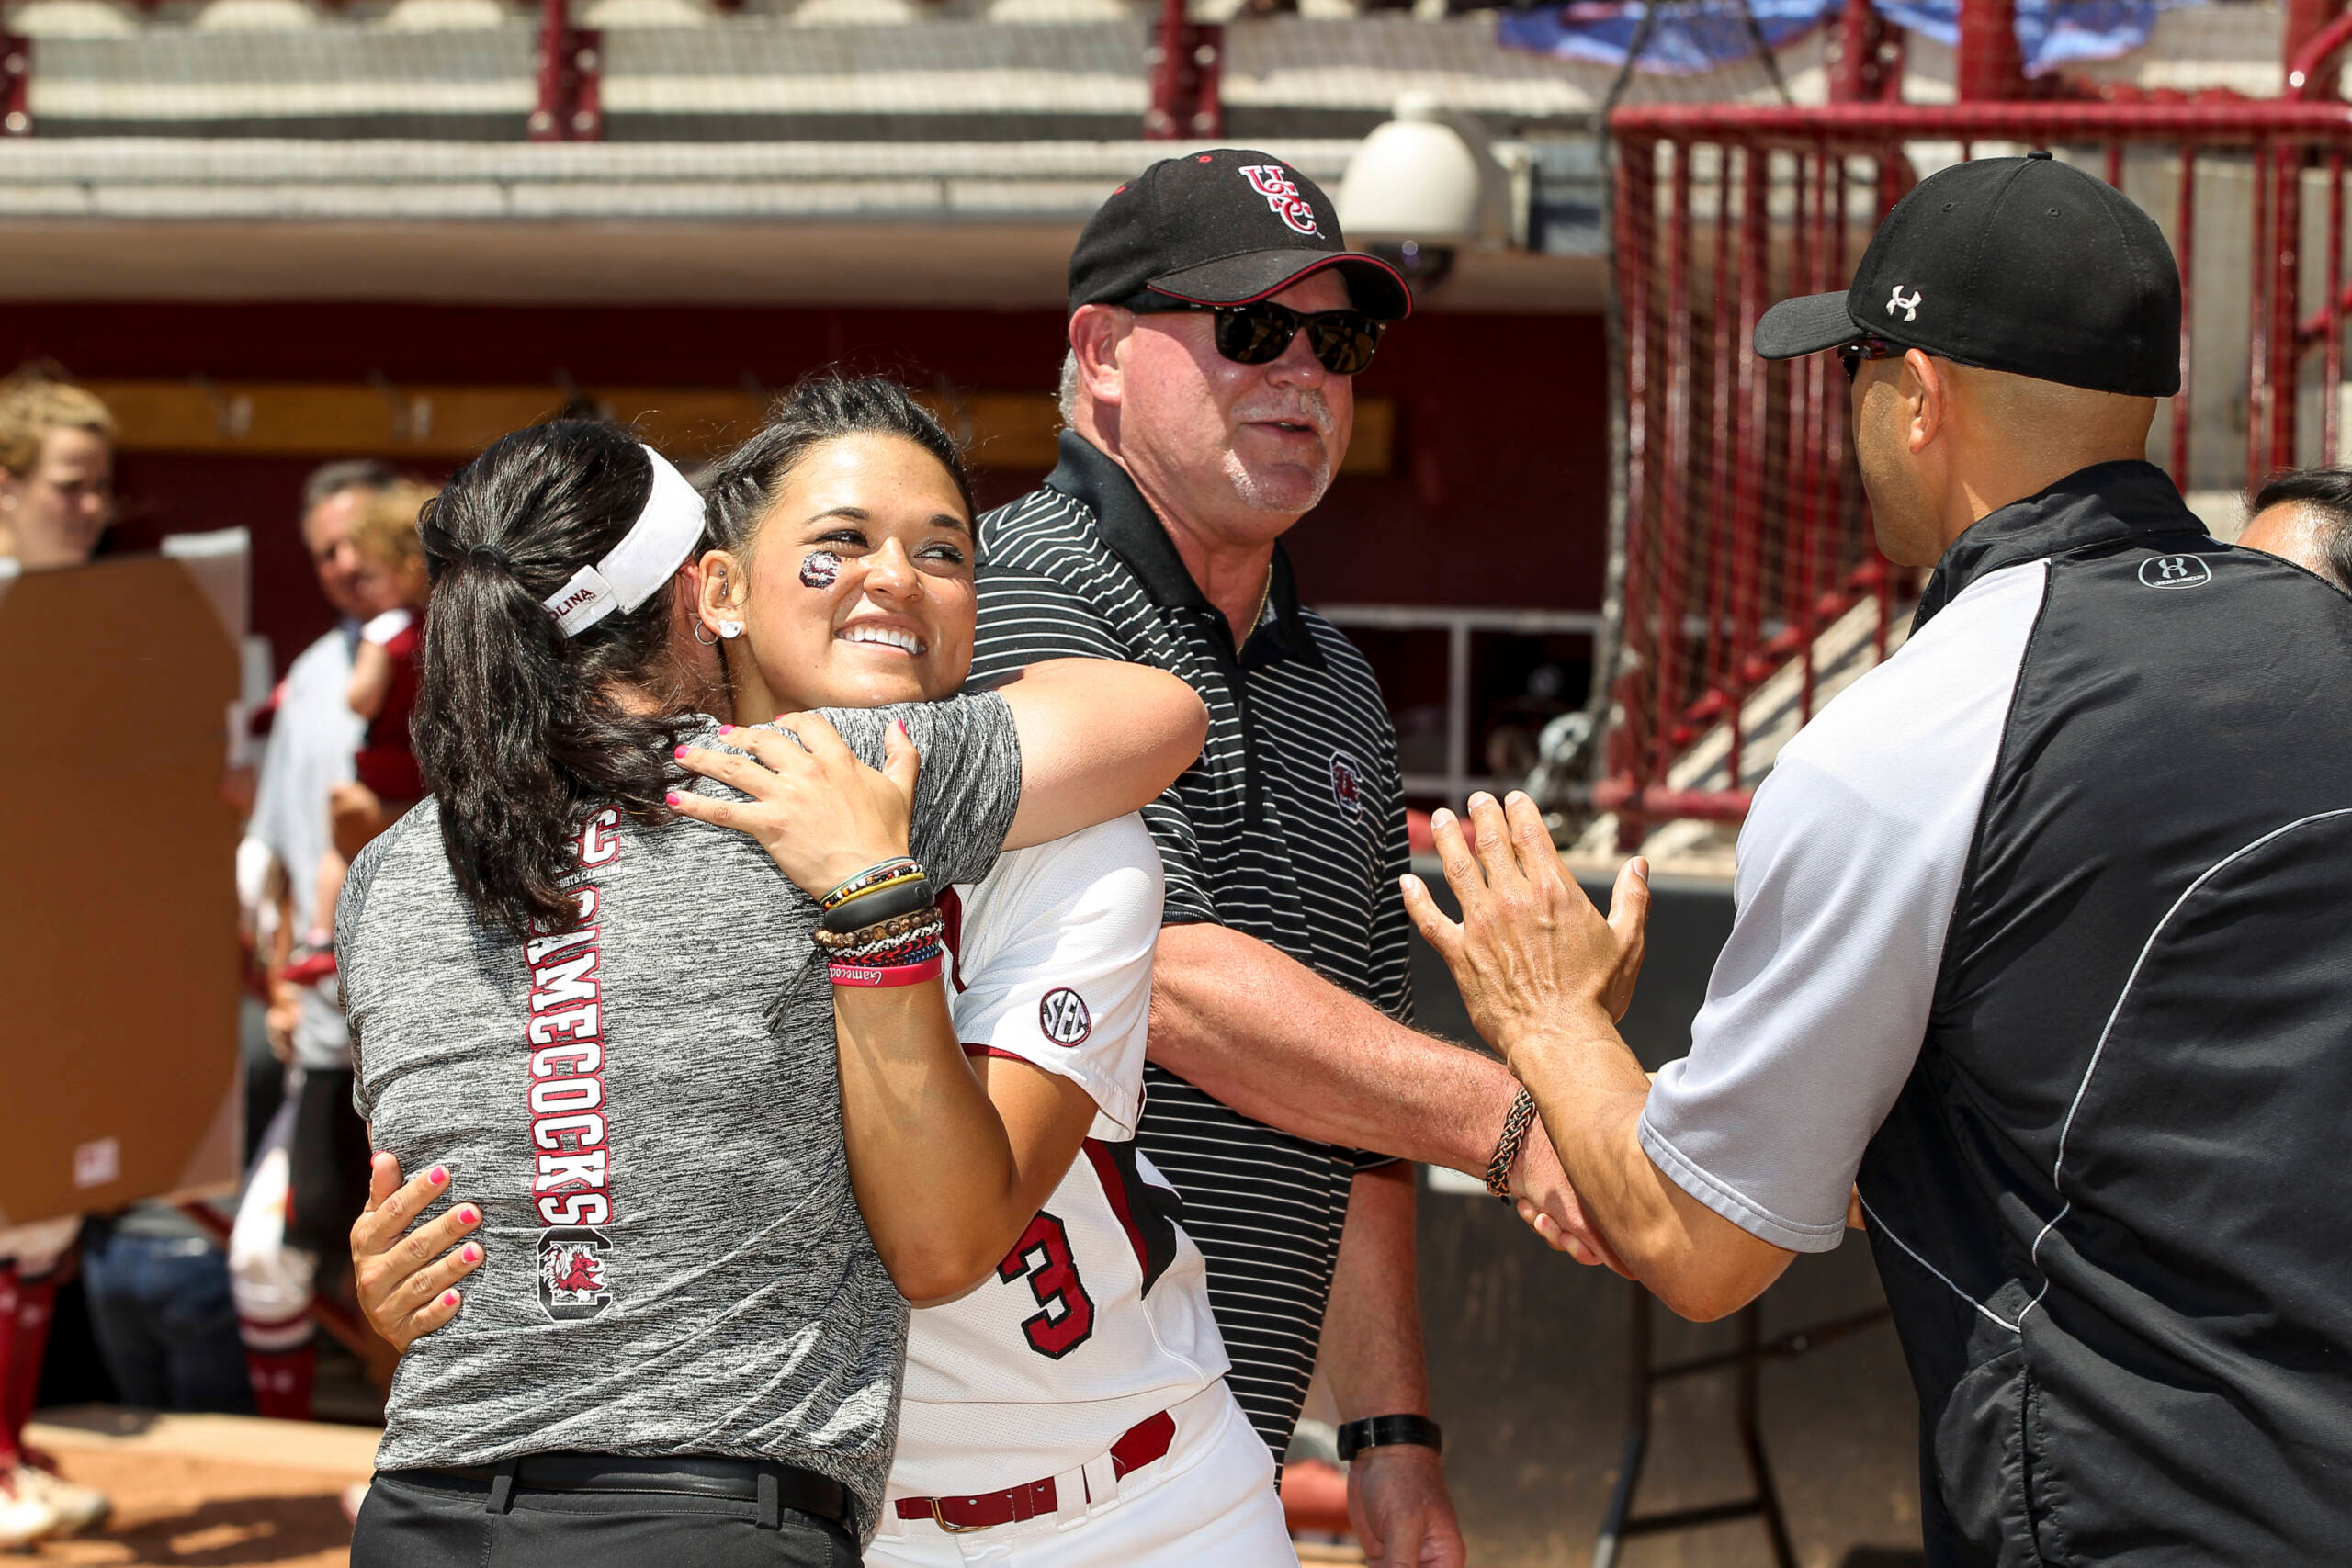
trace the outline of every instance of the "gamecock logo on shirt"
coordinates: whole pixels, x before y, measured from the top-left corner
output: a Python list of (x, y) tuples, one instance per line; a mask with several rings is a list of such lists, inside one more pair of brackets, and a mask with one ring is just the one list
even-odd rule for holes
[(1362, 767), (1352, 757), (1342, 751), (1334, 751), (1330, 761), (1332, 789), (1336, 802), (1350, 820), (1361, 819), (1363, 810), (1363, 773)]
[(1314, 235), (1318, 233), (1312, 207), (1301, 195), (1295, 184), (1282, 164), (1270, 164), (1241, 166), (1239, 170), (1258, 193), (1266, 197), (1270, 208), (1292, 230), (1302, 234)]
[(557, 1321), (574, 1321), (595, 1317), (609, 1305), (612, 1298), (606, 1269), (609, 1241), (604, 1233), (589, 1228), (564, 1227), (543, 1231), (539, 1245), (538, 1296), (548, 1317)]

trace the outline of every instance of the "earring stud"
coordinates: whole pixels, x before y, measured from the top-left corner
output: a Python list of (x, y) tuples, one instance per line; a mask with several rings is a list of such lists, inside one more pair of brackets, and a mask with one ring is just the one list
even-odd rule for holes
[(730, 639), (740, 637), (744, 630), (742, 622), (726, 618), (718, 623), (718, 630), (721, 637)]

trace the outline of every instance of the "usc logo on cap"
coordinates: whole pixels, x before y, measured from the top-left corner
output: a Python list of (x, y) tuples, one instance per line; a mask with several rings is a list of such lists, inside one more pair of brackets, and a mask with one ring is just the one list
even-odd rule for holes
[(1304, 199), (1282, 164), (1242, 165), (1238, 171), (1258, 193), (1265, 197), (1271, 209), (1294, 231), (1307, 235), (1318, 234), (1312, 206)]

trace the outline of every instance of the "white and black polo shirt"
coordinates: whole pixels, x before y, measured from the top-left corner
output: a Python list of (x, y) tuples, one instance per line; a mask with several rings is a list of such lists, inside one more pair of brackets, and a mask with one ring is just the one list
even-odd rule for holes
[(2158, 468), (2129, 461), (2095, 466), (1977, 523), (1943, 557), (1904, 649), (1838, 697), (1784, 750), (1741, 835), (1736, 929), (1715, 970), (1689, 1056), (1660, 1072), (1639, 1133), (1654, 1162), (1689, 1192), (1754, 1235), (1796, 1251), (1835, 1247), (1857, 1173), (1879, 1267), (1922, 1401), (1926, 1542), (1935, 1565), (2352, 1562), (2352, 1168), (2343, 1131), (2352, 1099), (2352, 600), (2299, 567), (2212, 540)]
[[(1122, 468), (1088, 441), (1064, 433), (1057, 467), (1038, 491), (981, 518), (978, 678), (1059, 656), (1101, 657), (1149, 664), (1183, 677), (1206, 702), (1212, 724), (1201, 761), (1143, 813), (1164, 863), (1168, 923), (1216, 922), (1261, 940), (1401, 1021), (1410, 1022), (1407, 919), (1396, 883), (1410, 863), (1393, 728), (1371, 668), (1340, 632), (1299, 604), (1288, 559), (1277, 547), (1267, 613), (1237, 650), (1223, 615), (1203, 597), (1155, 514)], [(1229, 1383), (1255, 1427), (1279, 1456), (1286, 1447), (1311, 1374), (1353, 1174), (1383, 1159), (1275, 1132), (1154, 1065), (1136, 1142), (1183, 1196), (1183, 1224), (1208, 1260), (1213, 1307), (1233, 1364)]]

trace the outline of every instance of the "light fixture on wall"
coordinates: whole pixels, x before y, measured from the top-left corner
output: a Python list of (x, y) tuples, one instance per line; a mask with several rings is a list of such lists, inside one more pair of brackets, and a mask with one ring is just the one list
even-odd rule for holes
[(1430, 94), (1414, 93), (1398, 99), (1391, 119), (1374, 129), (1357, 150), (1343, 176), (1338, 198), (1339, 218), (1349, 242), (1396, 264), (1417, 297), (1433, 288), (1449, 274), (1461, 249), (1498, 248), (1510, 242), (1510, 180), (1496, 159), (1485, 129), (1472, 117), (1446, 107)]

